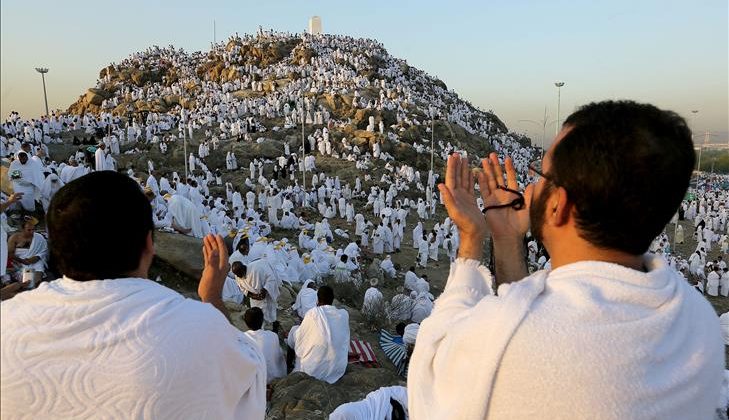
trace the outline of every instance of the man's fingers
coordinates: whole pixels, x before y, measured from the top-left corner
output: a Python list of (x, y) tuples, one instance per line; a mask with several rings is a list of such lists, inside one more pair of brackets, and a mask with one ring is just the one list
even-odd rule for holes
[(456, 184), (456, 171), (457, 163), (455, 154), (451, 154), (447, 160), (446, 168), (445, 185), (449, 188), (454, 188)]
[(446, 185), (442, 184), (438, 184), (438, 188), (441, 194), (445, 207), (449, 214), (451, 213), (451, 209), (455, 208), (454, 199), (449, 189)]
[(504, 176), (502, 168), (499, 162), (498, 155), (495, 153), (491, 153), (490, 158), (493, 169), (494, 174), (497, 185), (504, 186)]
[(505, 161), (505, 166), (507, 187), (514, 190), (518, 189), (517, 177), (515, 169), (513, 164), (513, 160), (508, 156)]
[(468, 190), (472, 191), (473, 187), (473, 182), (471, 170), (470, 171), (468, 160), (461, 157), (460, 160), (460, 187)]
[(487, 158), (482, 160), (482, 166), (484, 173), (485, 178), (490, 194), (494, 193), (497, 188), (497, 184), (495, 178), (494, 172), (491, 165), (491, 161)]
[(478, 181), (481, 196), (485, 202), (487, 197), (491, 195), (491, 192), (488, 181), (488, 177), (486, 175), (483, 171), (479, 171), (477, 177), (477, 183)]
[(209, 253), (207, 248), (203, 242), (203, 246), (202, 249), (204, 261), (204, 265), (207, 265), (209, 261)]

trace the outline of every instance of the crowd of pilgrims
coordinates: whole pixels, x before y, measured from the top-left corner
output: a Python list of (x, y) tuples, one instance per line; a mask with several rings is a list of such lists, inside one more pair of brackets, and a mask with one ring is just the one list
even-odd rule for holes
[[(173, 83), (139, 86), (113, 78), (110, 70), (98, 82), (99, 89), (114, 85), (115, 95), (103, 101), (101, 114), (72, 115), (60, 113), (28, 122), (13, 112), (0, 127), (0, 155), (10, 160), (9, 176), (15, 191), (24, 193), (14, 209), (29, 215), (47, 210), (51, 197), (64, 185), (92, 171), (125, 171), (137, 181), (152, 205), (155, 228), (199, 238), (211, 233), (232, 237), (231, 270), (224, 289), (224, 300), (242, 304), (247, 296), (250, 308), (245, 318), (267, 361), (269, 381), (287, 374), (288, 368), (277, 336), (262, 327), (278, 329), (277, 310), (289, 303), (277, 301), (283, 283), (301, 285), (292, 309), (302, 322), (288, 333), (286, 343), (296, 357), (288, 361), (296, 369), (333, 384), (344, 374), (349, 346), (348, 313), (344, 310), (317, 312), (319, 319), (307, 321), (307, 315), (323, 297), (316, 290), (330, 278), (336, 283), (368, 284), (361, 311), (385, 310), (403, 346), (413, 348), (418, 324), (430, 314), (434, 298), (424, 269), (439, 261), (454, 261), (459, 244), (458, 230), (449, 218), (439, 219), (437, 209), (442, 203), (435, 187), (439, 176), (398, 161), (382, 150), (380, 141), (358, 145), (346, 137), (334, 138), (350, 121), (338, 120), (314, 98), (335, 94), (352, 96), (352, 108), (394, 111), (397, 120), (390, 127), (370, 116), (366, 130), (378, 134), (382, 142), (400, 143), (407, 127), (422, 126), (430, 134), (430, 120), (412, 111), (418, 107), (487, 140), (500, 157), (512, 156), (522, 189), (532, 179), (527, 165), (540, 157), (540, 150), (520, 144), (515, 134), (496, 131), (488, 117), (436, 83), (429, 76), (388, 55), (379, 42), (339, 36), (310, 36), (267, 32), (254, 36), (234, 37), (213, 46), (211, 52), (186, 54), (182, 49), (153, 47), (110, 66), (116, 71), (132, 66), (156, 71), (174, 66), (179, 79)], [(726, 179), (714, 177), (683, 203), (675, 218), (693, 220), (696, 251), (686, 258), (673, 252), (673, 247), (686, 241), (682, 225), (676, 223), (673, 243), (665, 232), (655, 239), (650, 251), (665, 254), (670, 264), (709, 295), (729, 295), (729, 275), (724, 259), (706, 260), (716, 246), (725, 255), (729, 249), (727, 214), (729, 193), (713, 187)], [(33, 230), (36, 220), (30, 216), (19, 223), (22, 229), (5, 240), (13, 243), (3, 261), (3, 282), (18, 280), (25, 270), (43, 273), (47, 268), (47, 246), (43, 235)], [(239, 51), (245, 45), (296, 39), (316, 53), (308, 62), (283, 60), (263, 68), (245, 62)], [(297, 129), (303, 122), (308, 132), (302, 151), (298, 144), (285, 143), (278, 158), (240, 161), (230, 145), (266, 141), (265, 132)], [(165, 164), (148, 159), (147, 168), (119, 168), (116, 161), (122, 153), (138, 154), (155, 147), (165, 156), (185, 140), (197, 146), (186, 158), (187, 169), (163, 173), (154, 168)], [(170, 95), (187, 96), (197, 104), (191, 110), (179, 106), (166, 113), (152, 112), (129, 119), (110, 113), (122, 102), (155, 100)], [(302, 359), (302, 346), (316, 347), (317, 325), (324, 323), (339, 331), (335, 358), (310, 352)], [(317, 168), (317, 156), (352, 161), (361, 174), (350, 183)], [(226, 80), (210, 80), (195, 69), (212, 60), (221, 60), (236, 73)], [(549, 268), (549, 256), (534, 239), (526, 239), (530, 269)], [(405, 390), (390, 386), (367, 398), (373, 404), (395, 398), (407, 407)], [(62, 162), (51, 160), (47, 145), (66, 142), (80, 147)], [(434, 155), (440, 163), (458, 148), (445, 139), (436, 139)], [(417, 251), (416, 259), (395, 264), (391, 258), (407, 246)], [(383, 303), (382, 278), (397, 285), (393, 298)], [(431, 154), (429, 137), (411, 144), (418, 154)], [(209, 167), (210, 152), (225, 154), (225, 167)], [(287, 78), (291, 72), (300, 76), (282, 86), (261, 81)], [(232, 175), (245, 175), (243, 183), (231, 183)], [(221, 196), (210, 193), (213, 186), (225, 189)], [(235, 95), (239, 91), (264, 92), (260, 95)], [(374, 80), (362, 74), (376, 69)], [(3, 213), (4, 233), (11, 230)], [(271, 240), (274, 229), (282, 239)]]

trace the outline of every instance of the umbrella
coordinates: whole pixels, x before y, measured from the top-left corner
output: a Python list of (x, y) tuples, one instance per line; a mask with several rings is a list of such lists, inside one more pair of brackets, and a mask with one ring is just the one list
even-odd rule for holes
[(406, 364), (407, 349), (400, 336), (392, 334), (385, 330), (381, 330), (380, 333), (379, 341), (381, 348), (390, 361), (394, 364), (397, 369), (398, 375), (402, 376), (406, 376), (407, 372), (407, 362)]

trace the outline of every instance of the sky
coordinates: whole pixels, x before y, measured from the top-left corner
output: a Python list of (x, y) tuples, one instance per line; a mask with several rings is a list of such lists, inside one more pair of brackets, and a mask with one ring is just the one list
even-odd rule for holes
[(729, 7), (726, 0), (615, 0), (551, 1), (495, 0), (438, 2), (397, 0), (361, 2), (280, 0), (276, 1), (99, 1), (1, 0), (0, 5), (0, 114), (4, 118), (12, 109), (29, 119), (44, 113), (42, 80), (34, 67), (49, 67), (46, 77), (49, 109), (66, 108), (95, 83), (101, 68), (153, 45), (175, 45), (188, 51), (207, 50), (215, 35), (218, 41), (234, 33), (254, 33), (261, 26), (279, 31), (304, 32), (310, 16), (320, 15), (324, 32), (376, 39), (384, 44), (389, 53), (440, 79), (463, 98), (482, 109), (494, 111), (512, 131), (527, 133), (539, 143), (543, 133), (545, 106), (547, 115), (546, 144), (550, 144), (556, 129), (558, 93), (554, 83), (561, 80), (560, 121), (582, 104), (607, 99), (630, 99), (673, 110), (687, 118), (697, 137), (696, 142), (703, 143), (708, 130), (710, 142), (729, 144)]

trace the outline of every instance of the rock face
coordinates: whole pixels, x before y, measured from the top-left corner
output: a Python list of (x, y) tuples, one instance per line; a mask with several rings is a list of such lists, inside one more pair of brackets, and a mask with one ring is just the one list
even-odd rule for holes
[(177, 269), (186, 275), (193, 279), (199, 279), (202, 272), (203, 262), (201, 248), (202, 250), (202, 243), (200, 239), (194, 238), (189, 236), (156, 231), (154, 237), (156, 256)]
[(337, 383), (331, 384), (315, 379), (301, 372), (294, 373), (272, 383), (273, 391), (272, 404), (266, 418), (270, 420), (303, 420), (327, 418), (329, 414), (341, 404), (363, 399), (370, 392), (384, 386), (405, 385), (393, 372), (382, 368), (364, 368), (357, 366), (349, 365), (345, 374)]

